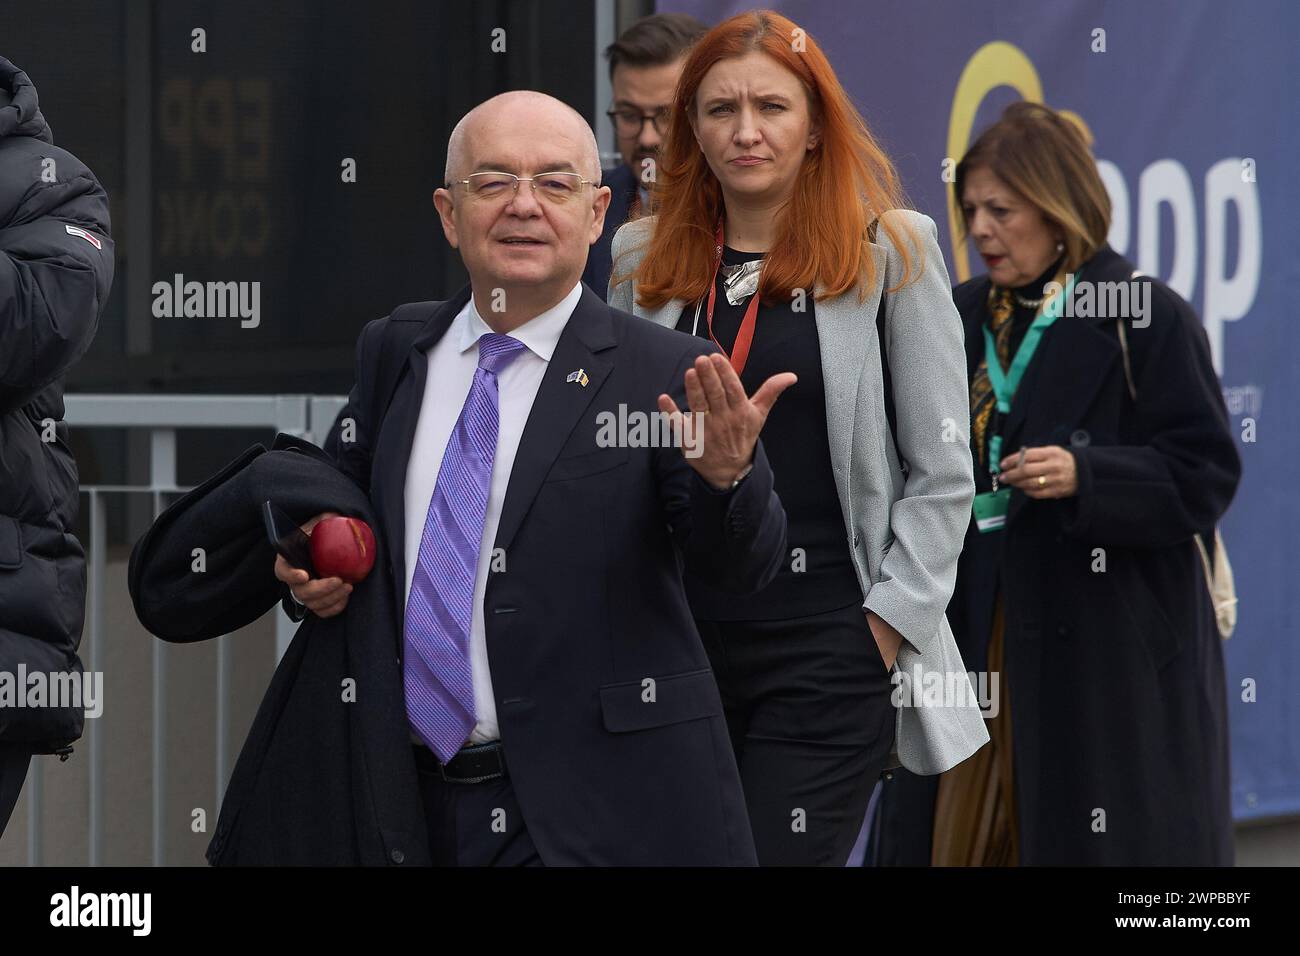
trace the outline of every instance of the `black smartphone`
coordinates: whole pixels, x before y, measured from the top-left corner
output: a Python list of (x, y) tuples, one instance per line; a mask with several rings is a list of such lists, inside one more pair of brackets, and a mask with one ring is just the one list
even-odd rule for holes
[(293, 566), (306, 571), (310, 577), (317, 577), (312, 561), (309, 536), (280, 508), (267, 499), (263, 507), (263, 517), (268, 537), (274, 550), (281, 555)]

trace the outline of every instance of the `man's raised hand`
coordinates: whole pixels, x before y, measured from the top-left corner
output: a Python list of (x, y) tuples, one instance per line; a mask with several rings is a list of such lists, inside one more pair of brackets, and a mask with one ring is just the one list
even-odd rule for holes
[[(697, 415), (694, 441), (699, 449), (698, 456), (687, 456), (688, 461), (706, 483), (719, 490), (725, 490), (753, 462), (753, 453), (759, 434), (774, 403), (784, 390), (797, 382), (797, 375), (788, 372), (776, 374), (767, 379), (751, 398), (746, 396), (743, 385), (728, 359), (720, 353), (696, 357), (694, 366), (685, 372), (685, 390), (690, 412)], [(658, 399), (659, 410), (673, 421), (675, 434), (680, 434), (682, 412), (668, 394), (661, 394)]]

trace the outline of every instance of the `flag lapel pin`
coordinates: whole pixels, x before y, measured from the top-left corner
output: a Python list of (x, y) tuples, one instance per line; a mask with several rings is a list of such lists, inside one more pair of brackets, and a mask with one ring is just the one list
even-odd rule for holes
[(566, 383), (578, 383), (584, 388), (589, 384), (589, 379), (584, 369), (581, 368), (568, 374), (566, 378)]

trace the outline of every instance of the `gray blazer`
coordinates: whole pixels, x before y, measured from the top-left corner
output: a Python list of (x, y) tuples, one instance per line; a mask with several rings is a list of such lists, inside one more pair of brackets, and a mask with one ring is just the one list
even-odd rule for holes
[[(963, 326), (954, 302), (933, 219), (910, 210), (887, 212), (919, 240), (925, 268), (911, 284), (887, 296), (885, 319), (899, 450), (909, 469), (904, 473), (893, 445), (883, 403), (883, 378), (875, 319), (882, 291), (902, 278), (902, 260), (882, 227), (874, 248), (877, 284), (861, 305), (856, 290), (825, 300), (820, 284), (814, 288), (814, 315), (819, 337), (832, 468), (865, 605), (904, 635), (895, 666), (897, 716), (895, 746), (899, 764), (919, 774), (938, 774), (967, 758), (990, 739), (973, 693), (967, 694), (966, 669), (945, 616), (970, 515), (974, 486), (969, 439), (969, 403)], [(621, 226), (612, 243), (613, 274), (630, 274), (639, 264), (655, 218), (648, 217)], [(609, 286), (608, 305), (674, 328), (687, 302), (677, 298), (654, 310), (635, 304), (635, 281)], [(941, 696), (935, 686), (951, 691)]]

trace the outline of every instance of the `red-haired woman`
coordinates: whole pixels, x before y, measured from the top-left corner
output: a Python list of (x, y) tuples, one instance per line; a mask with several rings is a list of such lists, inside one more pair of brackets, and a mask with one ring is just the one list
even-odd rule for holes
[(945, 617), (973, 493), (962, 329), (931, 219), (903, 208), (896, 173), (854, 108), (817, 43), (780, 14), (760, 10), (732, 17), (699, 39), (684, 63), (651, 203), (658, 215), (624, 225), (615, 237), (609, 304), (682, 331), (712, 338), (729, 356), (749, 392), (773, 374), (792, 370), (799, 377), (767, 419), (762, 437), (789, 520), (789, 560), (769, 587), (751, 596), (722, 593), (688, 578), (686, 588), (722, 694), (760, 863), (843, 865), (858, 834), (873, 785), (895, 747), (900, 764), (922, 774), (940, 773), (966, 758), (989, 739), (973, 694), (923, 707), (917, 678), (937, 672), (960, 690), (970, 684)]

